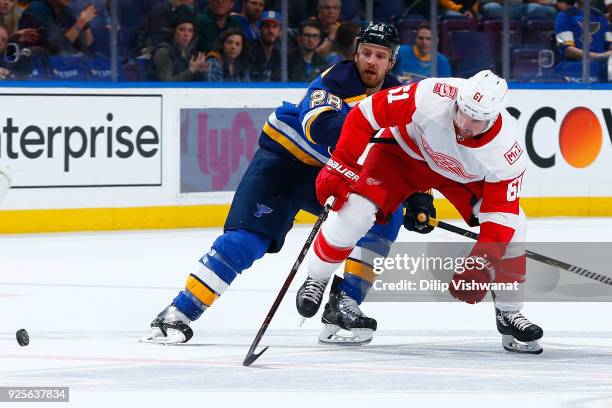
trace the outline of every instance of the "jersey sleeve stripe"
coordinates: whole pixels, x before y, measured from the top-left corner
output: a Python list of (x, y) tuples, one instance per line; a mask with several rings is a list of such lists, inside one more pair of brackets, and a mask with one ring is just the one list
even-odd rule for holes
[(572, 31), (566, 31), (562, 32), (559, 32), (556, 36), (557, 43), (560, 45), (570, 46), (574, 46), (575, 42), (574, 35)]
[(334, 65), (330, 67), (321, 74), (321, 78), (323, 78), (333, 69), (335, 65)]
[(374, 116), (374, 113), (372, 109), (372, 97), (370, 96), (361, 101), (358, 107), (373, 129), (376, 130), (381, 129), (377, 122)]
[(263, 127), (263, 131), (273, 140), (281, 145), (287, 150), (295, 157), (299, 160), (308, 165), (321, 167), (324, 161), (319, 161), (303, 151), (297, 146), (286, 136), (277, 130), (272, 127), (267, 121)]
[(398, 144), (402, 149), (407, 154), (411, 157), (418, 160), (424, 160), (422, 155), (420, 153), (418, 148), (411, 139), (405, 140), (402, 136), (399, 131), (396, 127), (392, 127), (390, 130), (394, 138), (398, 143)]
[(312, 124), (317, 117), (322, 113), (326, 111), (335, 110), (332, 106), (321, 106), (311, 111), (306, 114), (302, 123), (304, 133), (308, 140), (312, 143), (317, 144), (315, 140), (312, 138), (310, 130)]
[(360, 95), (344, 99), (342, 100), (351, 107), (355, 106), (356, 104), (366, 98), (367, 96), (366, 94), (362, 94)]
[(294, 129), (285, 123), (279, 120), (273, 112), (269, 117), (267, 122), (273, 129), (282, 134), (284, 138), (289, 139), (293, 144), (298, 146), (301, 150), (311, 156), (322, 164), (327, 163), (328, 157), (318, 152), (308, 144), (307, 140)]

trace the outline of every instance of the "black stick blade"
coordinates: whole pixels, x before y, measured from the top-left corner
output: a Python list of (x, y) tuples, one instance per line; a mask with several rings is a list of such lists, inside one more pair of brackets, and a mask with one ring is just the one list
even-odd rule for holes
[(249, 367), (247, 366), (249, 366), (259, 358), (269, 347), (270, 346), (266, 346), (262, 351), (258, 353), (250, 352), (248, 353), (243, 362), (243, 366)]

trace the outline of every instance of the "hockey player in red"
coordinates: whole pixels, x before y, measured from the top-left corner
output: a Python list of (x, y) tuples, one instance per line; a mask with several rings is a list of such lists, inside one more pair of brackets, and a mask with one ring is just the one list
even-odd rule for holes
[[(338, 143), (329, 161), (319, 174), (317, 181), (317, 196), (321, 202), (334, 197), (332, 209), (304, 262), (308, 277), (297, 294), (298, 311), (316, 309), (321, 301), (306, 295), (312, 285), (326, 285), (337, 266), (348, 256), (358, 239), (378, 220), (384, 220), (414, 192), (436, 189), (452, 203), (470, 226), (480, 225), (480, 238), (464, 262), (465, 272), (453, 274), (450, 290), (452, 296), (468, 303), (477, 303), (485, 297), (487, 290), (470, 290), (465, 283), (522, 283), (525, 279), (525, 216), (519, 205), (519, 198), (526, 161), (512, 118), (503, 107), (508, 88), (505, 81), (487, 69), (468, 79), (452, 78), (429, 78), (417, 83), (379, 92), (363, 100), (347, 117)], [(522, 305), (520, 293), (509, 296), (494, 293), (496, 320), (505, 350), (538, 354), (542, 351), (538, 341), (543, 335), (542, 329), (525, 318), (520, 312)], [(367, 155), (363, 155), (371, 137), (380, 129), (385, 129), (376, 137), (386, 139), (388, 143), (374, 143)], [(422, 220), (423, 228), (428, 220)]]

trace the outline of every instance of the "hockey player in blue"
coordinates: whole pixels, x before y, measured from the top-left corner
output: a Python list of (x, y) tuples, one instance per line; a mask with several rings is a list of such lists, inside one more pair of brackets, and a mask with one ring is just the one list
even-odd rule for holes
[[(342, 62), (329, 68), (311, 83), (303, 99), (296, 105), (286, 102), (272, 113), (263, 127), (259, 142), (260, 146), (237, 188), (224, 228), (224, 233), (215, 240), (210, 251), (200, 259), (199, 269), (189, 275), (185, 287), (151, 324), (152, 332), (143, 341), (166, 344), (187, 342), (194, 334), (188, 324), (197, 319), (227, 289), (237, 276), (268, 252), (278, 252), (282, 248), (286, 234), (292, 227), (295, 216), (301, 209), (318, 216), (322, 209), (316, 198), (315, 179), (322, 166), (327, 162), (340, 134), (343, 123), (350, 109), (361, 100), (380, 90), (399, 85), (398, 81), (390, 74), (399, 45), (399, 37), (393, 25), (372, 23), (358, 34), (354, 60)], [(363, 317), (358, 337), (345, 341), (362, 343), (369, 342), (376, 327), (376, 321), (365, 316), (358, 308), (373, 282), (372, 257), (386, 256), (402, 224), (403, 214), (398, 210), (386, 224), (376, 224), (359, 243), (345, 264), (344, 278), (338, 280), (332, 289), (336, 295), (334, 299)], [(326, 334), (322, 341), (335, 342), (334, 337)]]

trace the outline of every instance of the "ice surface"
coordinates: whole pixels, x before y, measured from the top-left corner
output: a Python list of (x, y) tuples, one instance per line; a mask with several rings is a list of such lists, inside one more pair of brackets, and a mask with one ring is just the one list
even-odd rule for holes
[[(320, 324), (317, 318), (309, 319), (300, 329), (294, 306), (295, 291), (304, 277), (299, 273), (261, 344), (272, 346), (250, 369), (240, 365), (250, 344), (309, 232), (309, 227), (296, 227), (290, 234), (281, 254), (268, 255), (240, 277), (231, 288), (193, 327), (196, 334), (190, 343), (178, 346), (141, 345), (136, 339), (147, 333), (149, 322), (175, 295), (220, 231), (212, 229), (134, 232), (0, 236), (0, 386), (70, 386), (72, 406), (173, 406), (222, 404), (258, 406), (388, 406), (458, 406), (523, 407), (527, 406), (612, 407), (612, 304), (600, 303), (526, 304), (525, 315), (545, 328), (544, 353), (538, 356), (512, 354), (502, 351), (500, 338), (495, 329), (492, 304), (468, 305), (457, 303), (365, 303), (363, 310), (379, 321), (379, 330), (370, 346), (345, 348), (319, 345), (316, 340)], [(531, 241), (611, 241), (612, 219), (530, 219), (528, 237)], [(423, 237), (402, 231), (400, 240), (456, 240), (456, 236), (440, 230)], [(14, 332), (22, 327), (30, 332), (31, 344), (20, 348)], [(41, 405), (18, 403), (19, 407)]]

